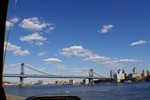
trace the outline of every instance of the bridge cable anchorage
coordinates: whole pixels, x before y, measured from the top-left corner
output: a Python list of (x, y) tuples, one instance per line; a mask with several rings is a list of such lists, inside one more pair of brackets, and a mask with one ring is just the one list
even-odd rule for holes
[(20, 66), (20, 63), (13, 65), (9, 65), (9, 67), (4, 68), (4, 70), (16, 67)]
[(49, 75), (53, 75), (54, 76), (58, 74), (53, 74), (46, 72), (40, 70), (30, 65), (26, 64), (24, 65), (31, 69), (41, 73)]
[(102, 78), (107, 78), (103, 76), (94, 71), (93, 70), (94, 75), (95, 73), (96, 75), (101, 77)]

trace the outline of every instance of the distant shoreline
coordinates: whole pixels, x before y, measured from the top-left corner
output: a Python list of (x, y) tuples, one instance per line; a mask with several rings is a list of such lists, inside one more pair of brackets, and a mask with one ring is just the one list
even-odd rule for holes
[(12, 95), (8, 94), (6, 94), (6, 96), (7, 100), (25, 100), (25, 97), (17, 96)]

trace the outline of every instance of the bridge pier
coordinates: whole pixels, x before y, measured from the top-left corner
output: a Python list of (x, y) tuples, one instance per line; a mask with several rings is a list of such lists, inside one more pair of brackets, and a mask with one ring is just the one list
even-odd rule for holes
[(93, 75), (93, 69), (90, 69), (89, 72), (89, 78), (90, 76), (89, 81), (89, 85), (93, 85), (94, 84)]
[(25, 87), (26, 85), (24, 83), (24, 63), (22, 63), (21, 66), (21, 73), (19, 73), (23, 76), (20, 77), (20, 87)]
[(89, 78), (89, 85), (93, 85), (94, 83), (93, 78)]
[(23, 87), (27, 86), (24, 84), (24, 77), (20, 77), (20, 85), (18, 86)]

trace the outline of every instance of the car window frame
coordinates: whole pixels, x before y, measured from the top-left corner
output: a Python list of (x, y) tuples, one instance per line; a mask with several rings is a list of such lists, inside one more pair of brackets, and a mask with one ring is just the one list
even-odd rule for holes
[(7, 14), (8, 8), (9, 0), (0, 0), (0, 8), (1, 12), (0, 17), (1, 21), (0, 22), (1, 32), (0, 36), (1, 34), (0, 38), (0, 42), (1, 40), (0, 45), (0, 58), (1, 56), (0, 63), (0, 78), (1, 76), (0, 83), (0, 88), (1, 100), (6, 100), (6, 95), (2, 84), (3, 82), (3, 76), (4, 62), (4, 48), (5, 38), (5, 34), (6, 26), (5, 28), (6, 24)]

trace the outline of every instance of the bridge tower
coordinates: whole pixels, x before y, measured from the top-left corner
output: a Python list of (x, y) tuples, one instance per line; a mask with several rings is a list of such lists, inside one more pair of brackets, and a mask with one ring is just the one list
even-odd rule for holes
[(93, 80), (93, 69), (90, 69), (89, 72), (89, 78), (90, 76), (89, 81), (89, 85), (93, 85), (94, 81)]
[(20, 75), (21, 73), (20, 81), (20, 85), (21, 87), (25, 87), (24, 80), (24, 65), (26, 64), (22, 63), (21, 66), (21, 71)]

